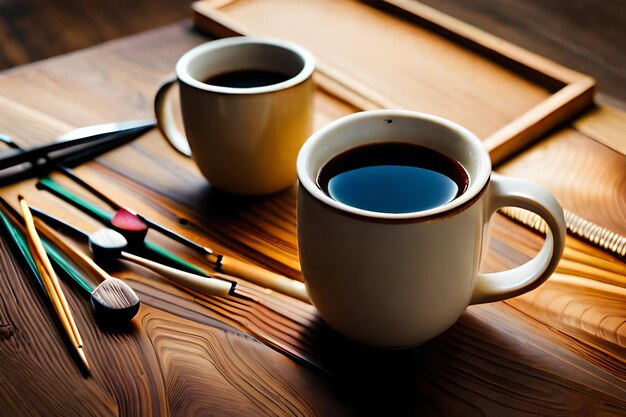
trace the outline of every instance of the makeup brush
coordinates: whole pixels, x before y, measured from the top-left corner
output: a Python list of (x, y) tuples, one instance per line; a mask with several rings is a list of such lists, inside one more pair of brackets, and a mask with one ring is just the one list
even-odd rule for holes
[[(66, 245), (63, 241), (57, 240), (55, 235), (36, 219), (35, 223), (44, 238), (42, 243), (52, 262), (67, 275), (71, 278), (86, 292), (90, 295), (91, 305), (97, 319), (108, 324), (120, 324), (133, 318), (139, 310), (139, 299), (132, 289), (124, 282), (115, 278), (105, 280), (94, 288), (93, 284), (87, 282), (82, 274), (65, 256), (71, 256), (76, 264), (77, 256), (73, 255), (74, 249)], [(26, 239), (19, 225), (20, 216), (2, 200), (2, 204), (7, 208), (7, 214), (0, 209), (0, 215), (5, 227), (41, 285), (45, 289), (35, 264), (30, 255)], [(82, 265), (82, 269), (91, 270), (90, 265)], [(56, 242), (55, 246), (51, 245), (52, 240)], [(95, 271), (91, 271), (96, 275)]]
[[(107, 226), (111, 226), (111, 220), (113, 216), (97, 207), (74, 195), (53, 180), (49, 176), (41, 179), (37, 186), (39, 188), (48, 191), (82, 211)], [(157, 245), (147, 240), (143, 240), (143, 245), (136, 241), (131, 250), (139, 252), (147, 258), (185, 271), (204, 276), (208, 276), (204, 270), (188, 262)]]
[[(90, 272), (102, 281), (91, 293), (90, 301), (95, 314), (98, 319), (108, 324), (120, 324), (129, 321), (136, 316), (139, 310), (140, 304), (139, 298), (132, 288), (123, 281), (110, 275), (88, 257), (62, 240), (44, 223), (38, 219), (35, 219), (35, 225), (45, 238), (53, 243), (83, 269)], [(35, 211), (31, 207), (31, 211), (36, 215)]]
[[(90, 249), (95, 258), (110, 260), (116, 258), (132, 262), (161, 275), (179, 287), (192, 289), (202, 294), (224, 297), (235, 294), (236, 283), (216, 278), (197, 275), (183, 271), (146, 259), (124, 251), (129, 244), (123, 235), (111, 229), (104, 228), (91, 234), (85, 232), (60, 220), (32, 206), (31, 210), (36, 216), (48, 223), (70, 231), (74, 234), (80, 236), (88, 241)], [(90, 263), (97, 266), (94, 261), (90, 259), (85, 255), (81, 254)]]
[(215, 253), (210, 249), (199, 244), (158, 224), (135, 212), (125, 208), (119, 208), (111, 220), (112, 225), (125, 236), (131, 235), (132, 239), (137, 239), (143, 233), (144, 238), (148, 228), (153, 229), (200, 254), (206, 262), (214, 268), (216, 272), (221, 272), (226, 274), (243, 278), (263, 287), (271, 289), (306, 302), (310, 302), (305, 285), (299, 281), (287, 278), (254, 265), (236, 259)]
[[(150, 228), (195, 251), (217, 272), (245, 279), (260, 286), (267, 288), (306, 302), (310, 302), (304, 283), (283, 276), (269, 271), (255, 265), (244, 262), (232, 257), (218, 254), (207, 248), (171, 230), (166, 228), (127, 208), (123, 208), (106, 196), (105, 202), (116, 211), (115, 216), (110, 216), (74, 195), (50, 178), (46, 177), (39, 182), (38, 187), (47, 190), (92, 216), (106, 225), (110, 225), (128, 239), (129, 243), (137, 244), (141, 235), (145, 236), (144, 231)], [(199, 273), (197, 268), (188, 272)], [(94, 188), (88, 185), (88, 190), (93, 192)], [(95, 195), (99, 197), (103, 194), (96, 191)], [(155, 245), (151, 245), (148, 249), (154, 249)], [(184, 270), (190, 270), (187, 266)], [(141, 225), (142, 221), (146, 228)], [(150, 244), (145, 240), (146, 245)], [(180, 262), (177, 267), (181, 267)]]
[(176, 285), (185, 288), (191, 289), (206, 295), (213, 295), (225, 297), (231, 295), (235, 295), (236, 283), (223, 280), (211, 277), (206, 277), (193, 274), (183, 271), (140, 257), (124, 251), (128, 243), (124, 236), (112, 229), (104, 228), (89, 235), (89, 246), (95, 258), (116, 258), (128, 261), (144, 267), (163, 276)]

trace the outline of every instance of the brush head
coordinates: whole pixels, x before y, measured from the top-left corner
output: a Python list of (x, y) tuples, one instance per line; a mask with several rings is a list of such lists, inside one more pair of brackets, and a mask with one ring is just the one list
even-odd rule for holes
[(128, 240), (129, 244), (134, 245), (141, 244), (145, 238), (148, 231), (148, 226), (144, 221), (135, 214), (125, 209), (120, 209), (115, 214), (111, 220), (111, 225)]
[(115, 324), (130, 321), (137, 313), (140, 306), (140, 302), (139, 298), (132, 288), (120, 279), (110, 278), (101, 283), (92, 293), (91, 298), (91, 303), (98, 319), (106, 323)]
[(89, 235), (88, 242), (89, 240), (89, 247), (95, 258), (98, 259), (109, 260), (119, 258), (121, 254), (122, 250), (124, 250), (128, 244), (126, 238), (122, 235), (114, 230), (106, 228), (103, 228)]

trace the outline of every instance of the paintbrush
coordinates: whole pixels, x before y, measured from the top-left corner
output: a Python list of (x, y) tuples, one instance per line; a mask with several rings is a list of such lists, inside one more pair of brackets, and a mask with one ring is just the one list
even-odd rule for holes
[[(73, 254), (75, 250), (64, 242), (56, 238), (54, 234), (44, 227), (35, 219), (36, 226), (43, 236), (42, 242), (46, 251), (54, 265), (75, 281), (84, 291), (90, 295), (91, 304), (97, 319), (102, 323), (116, 325), (132, 319), (138, 311), (140, 303), (139, 299), (131, 287), (122, 281), (115, 278), (104, 281), (96, 286), (86, 280), (75, 264), (81, 264)], [(45, 290), (43, 282), (40, 277), (33, 259), (30, 255), (26, 239), (19, 225), (23, 222), (20, 215), (0, 197), (0, 201), (8, 212), (0, 211), (0, 218), (36, 278), (41, 286)], [(82, 263), (81, 267), (83, 271), (88, 271), (102, 280), (102, 276), (89, 265)], [(71, 257), (74, 263), (67, 259), (66, 256)], [(53, 242), (57, 246), (54, 246), (49, 242)]]
[[(147, 233), (148, 227), (155, 230), (177, 242), (182, 244), (200, 254), (205, 262), (209, 264), (215, 271), (242, 278), (261, 286), (310, 303), (305, 287), (303, 283), (266, 270), (257, 266), (229, 257), (214, 253), (211, 249), (198, 244), (146, 218), (127, 208), (123, 208), (105, 195), (105, 201), (116, 213), (112, 216), (86, 202), (70, 192), (50, 178), (46, 177), (41, 179), (38, 185), (39, 189), (44, 189), (73, 205), (106, 225), (111, 227), (125, 236), (132, 245), (141, 242)], [(174, 267), (189, 270), (188, 265), (175, 261)], [(144, 241), (149, 250), (161, 249)], [(86, 185), (89, 191), (96, 190), (92, 186)], [(93, 194), (99, 197), (103, 194), (97, 191)], [(81, 180), (80, 184), (85, 187), (86, 182)], [(197, 269), (188, 272), (198, 273)], [(170, 256), (170, 261), (174, 260)]]
[[(149, 227), (150, 228), (191, 249), (202, 256), (203, 260), (219, 273), (240, 277), (263, 287), (294, 297), (306, 302), (310, 302), (305, 286), (302, 282), (285, 277), (254, 265), (244, 262), (232, 257), (228, 257), (215, 253), (210, 249), (195, 242), (145, 217), (130, 209), (125, 208), (77, 176), (72, 170), (61, 164), (56, 164), (56, 169), (85, 189), (106, 203), (116, 212), (112, 218), (104, 220), (104, 224), (109, 225), (119, 232), (123, 234), (130, 244), (137, 246), (143, 243)], [(66, 193), (55, 193), (59, 189), (51, 186), (44, 179), (38, 185), (71, 203), (76, 199)], [(21, 150), (7, 135), (1, 140), (14, 149)], [(163, 257), (164, 252), (148, 244), (148, 249)], [(180, 267), (183, 264), (170, 256), (168, 260)], [(183, 268), (192, 273), (198, 273), (199, 271), (186, 265)], [(99, 213), (98, 220), (102, 220), (107, 216)], [(85, 204), (78, 208), (85, 209)]]
[[(192, 264), (173, 254), (161, 247), (147, 240), (140, 242), (130, 240), (132, 245), (129, 251), (136, 253), (150, 259), (176, 268), (181, 270), (208, 277), (208, 274), (202, 269)], [(113, 215), (94, 206), (70, 192), (54, 181), (49, 177), (45, 177), (40, 180), (37, 187), (48, 191), (82, 211), (106, 226), (112, 226), (111, 222)]]
[[(163, 276), (179, 287), (192, 289), (203, 294), (225, 297), (231, 295), (235, 295), (236, 283), (222, 279), (202, 276), (178, 270), (132, 254), (125, 251), (128, 243), (124, 236), (111, 229), (101, 229), (93, 233), (89, 234), (69, 224), (38, 209), (31, 207), (32, 212), (38, 217), (51, 225), (59, 227), (83, 238), (88, 241), (90, 250), (96, 259), (112, 259), (119, 258), (139, 265)], [(87, 263), (106, 279), (107, 275), (95, 262), (82, 253), (68, 247), (44, 225), (40, 229), (48, 231), (47, 236), (60, 247), (80, 258), (81, 263)]]
[[(61, 239), (45, 224), (36, 218), (35, 223), (38, 230), (66, 254), (76, 263), (84, 269), (89, 271), (100, 279), (101, 283), (95, 288), (91, 294), (91, 303), (95, 313), (100, 320), (110, 324), (122, 323), (130, 320), (139, 312), (140, 302), (139, 298), (131, 287), (121, 280), (110, 275), (83, 253), (67, 244)], [(31, 208), (34, 214), (35, 209)]]

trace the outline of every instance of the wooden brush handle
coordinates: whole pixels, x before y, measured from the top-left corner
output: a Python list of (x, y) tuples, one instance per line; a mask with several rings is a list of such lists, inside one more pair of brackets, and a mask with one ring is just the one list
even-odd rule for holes
[(310, 301), (305, 285), (299, 281), (287, 278), (283, 276), (269, 271), (262, 268), (239, 260), (235, 258), (225, 256), (221, 262), (221, 270), (226, 274), (242, 278), (258, 285), (303, 301), (309, 303)]
[(71, 246), (61, 239), (57, 235), (49, 226), (39, 219), (35, 219), (35, 223), (37, 228), (48, 240), (56, 245), (60, 249), (74, 262), (85, 271), (89, 271), (103, 280), (112, 278), (109, 274), (100, 267), (89, 257), (87, 255)]
[(194, 290), (206, 295), (213, 295), (225, 297), (233, 294), (235, 284), (228, 281), (193, 274), (170, 267), (126, 252), (121, 252), (121, 258), (139, 265), (158, 273), (180, 287)]

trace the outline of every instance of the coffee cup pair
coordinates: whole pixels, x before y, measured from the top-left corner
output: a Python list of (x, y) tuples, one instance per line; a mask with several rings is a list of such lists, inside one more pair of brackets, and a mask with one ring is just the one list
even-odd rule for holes
[[(338, 120), (317, 131), (304, 142), (310, 130), (313, 58), (299, 47), (285, 43), (272, 43), (271, 59), (262, 58), (266, 40), (240, 38), (201, 45), (182, 56), (177, 65), (184, 123), (191, 153), (171, 122), (163, 99), (165, 86), (156, 97), (157, 111), (163, 131), (178, 150), (192, 156), (208, 180), (217, 187), (236, 193), (263, 194), (286, 188), (298, 177), (298, 242), (301, 267), (309, 296), (323, 319), (336, 331), (358, 342), (378, 347), (399, 348), (420, 345), (451, 327), (469, 305), (503, 300), (530, 291), (546, 280), (555, 269), (564, 247), (566, 229), (561, 207), (551, 194), (533, 183), (492, 173), (489, 155), (478, 138), (463, 127), (442, 118), (410, 111), (384, 110), (357, 113)], [(543, 246), (534, 259), (514, 269), (493, 273), (479, 273), (489, 218), (500, 208), (514, 205), (537, 213), (549, 226)], [(291, 79), (245, 92), (236, 87), (213, 86), (209, 77), (250, 68), (283, 71), (288, 68)]]

